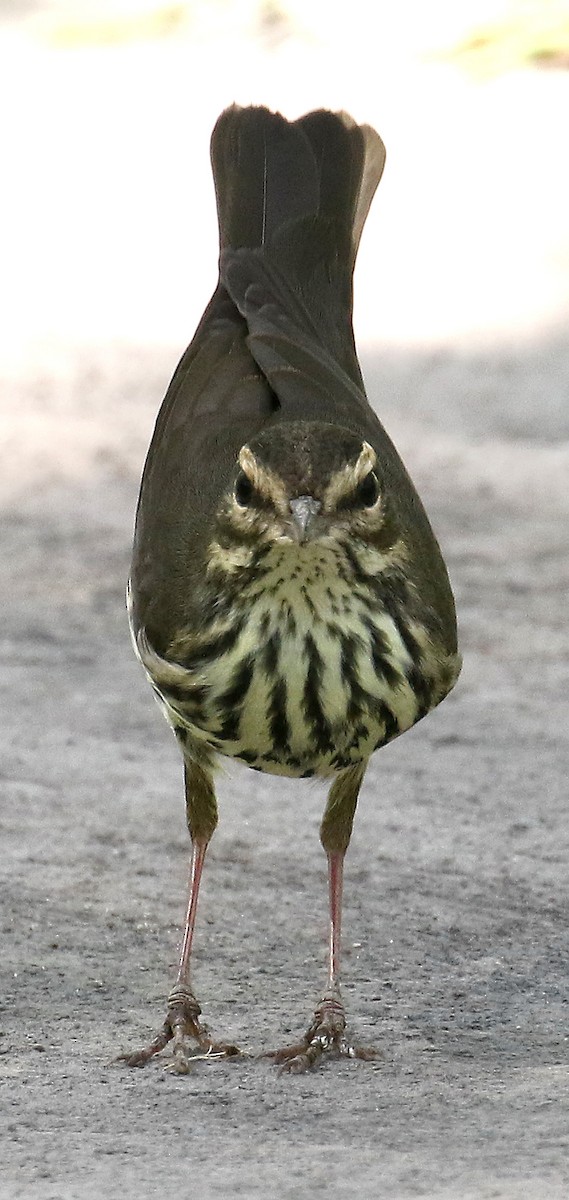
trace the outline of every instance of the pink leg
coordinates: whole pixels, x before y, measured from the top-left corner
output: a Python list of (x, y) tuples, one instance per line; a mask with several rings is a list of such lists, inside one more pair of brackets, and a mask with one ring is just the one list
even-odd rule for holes
[(176, 985), (189, 985), (189, 971), (191, 950), (193, 941), (200, 883), (208, 842), (198, 842), (197, 840), (193, 842), (192, 851), (188, 902), (184, 927)]
[[(209, 771), (192, 760), (188, 760), (184, 763), (187, 823), (192, 840), (192, 850), (188, 900), (176, 982), (169, 996), (167, 1013), (162, 1029), (148, 1046), (140, 1050), (119, 1056), (131, 1066), (142, 1066), (173, 1041), (173, 1057), (167, 1064), (169, 1070), (179, 1073), (187, 1073), (192, 1060), (207, 1057), (218, 1057), (240, 1054), (236, 1046), (213, 1043), (206, 1028), (199, 1021), (201, 1010), (190, 984), (190, 962), (201, 878), (207, 848), (217, 824), (217, 808), (211, 775)], [(199, 1053), (189, 1050), (188, 1038), (197, 1044)]]
[(345, 1038), (346, 1017), (340, 989), (341, 928), (342, 913), (343, 871), (345, 851), (328, 851), (328, 863), (329, 917), (329, 951), (327, 988), (315, 1011), (313, 1021), (305, 1037), (306, 1047), (296, 1066), (294, 1059), (286, 1065), (289, 1070), (302, 1070), (311, 1065), (327, 1050), (334, 1050), (339, 1054), (355, 1057), (356, 1053), (348, 1044)]
[[(143, 1066), (155, 1055), (164, 1049), (169, 1042), (173, 1041), (173, 1058), (167, 1062), (167, 1069), (172, 1072), (182, 1074), (188, 1073), (192, 1062), (200, 1059), (233, 1056), (241, 1053), (235, 1045), (212, 1042), (205, 1026), (200, 1023), (201, 1009), (190, 985), (190, 960), (195, 924), (200, 883), (208, 842), (194, 839), (192, 850), (188, 902), (176, 981), (169, 995), (167, 1014), (163, 1028), (148, 1046), (140, 1050), (118, 1056), (130, 1066)], [(197, 1043), (199, 1053), (188, 1049), (188, 1038)]]
[(341, 942), (341, 932), (344, 852), (338, 851), (328, 852), (328, 872), (330, 927), (329, 948), (329, 969), (328, 988), (331, 990), (339, 986)]
[(341, 917), (344, 851), (329, 851), (328, 856), (329, 911), (329, 947), (327, 988), (315, 1010), (312, 1022), (301, 1043), (271, 1053), (271, 1057), (280, 1064), (283, 1071), (294, 1073), (303, 1072), (315, 1065), (326, 1052), (336, 1056), (362, 1057), (361, 1053), (350, 1047), (345, 1037), (345, 1011), (341, 997), (339, 981), (340, 969)]
[(340, 990), (341, 931), (344, 857), (349, 843), (358, 792), (366, 764), (348, 769), (332, 786), (321, 828), (321, 841), (327, 854), (328, 868), (329, 918), (328, 978), (326, 991), (315, 1010), (312, 1022), (302, 1042), (269, 1054), (287, 1072), (302, 1072), (313, 1066), (325, 1055), (358, 1058), (374, 1058), (374, 1052), (350, 1046), (345, 1036), (346, 1018)]
[(194, 934), (199, 892), (204, 861), (208, 845), (207, 841), (194, 839), (192, 849), (188, 901), (176, 980), (168, 999), (168, 1010), (166, 1024), (170, 1028), (173, 1041), (173, 1059), (168, 1068), (177, 1073), (186, 1073), (188, 1069), (188, 1059), (197, 1055), (188, 1056), (186, 1040), (189, 1036), (197, 1041), (201, 1049), (209, 1056), (213, 1053), (213, 1046), (204, 1027), (199, 1024), (201, 1010), (193, 992), (190, 981), (190, 958)]

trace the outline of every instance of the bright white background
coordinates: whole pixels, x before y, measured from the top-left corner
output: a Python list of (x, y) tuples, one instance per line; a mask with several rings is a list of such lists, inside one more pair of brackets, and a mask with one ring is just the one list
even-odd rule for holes
[(217, 249), (214, 203), (208, 156), (209, 135), (217, 114), (231, 101), (266, 103), (292, 117), (313, 106), (343, 107), (379, 128), (388, 149), (387, 167), (362, 244), (356, 283), (356, 332), (361, 342), (422, 343), (520, 338), (564, 324), (569, 310), (569, 177), (567, 147), (568, 72), (519, 69), (474, 75), (448, 53), (483, 21), (513, 7), (497, 0), (481, 4), (410, 0), (395, 4), (293, 2), (277, 7), (249, 0), (170, 6), (172, 33), (156, 38), (165, 9), (148, 3), (82, 3), (32, 6), (25, 20), (20, 6), (0, 5), (0, 157), (2, 172), (0, 369), (32, 374), (41, 364), (57, 370), (73, 345), (113, 343), (183, 346), (191, 334), (215, 282)]

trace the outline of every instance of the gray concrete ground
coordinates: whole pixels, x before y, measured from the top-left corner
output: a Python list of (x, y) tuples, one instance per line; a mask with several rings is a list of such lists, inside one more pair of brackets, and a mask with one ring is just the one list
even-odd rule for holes
[[(387, 1198), (560, 1197), (567, 1194), (567, 696), (569, 635), (566, 622), (568, 496), (565, 409), (542, 380), (543, 435), (530, 394), (546, 358), (567, 375), (569, 344), (561, 339), (508, 358), (394, 355), (367, 361), (368, 380), (428, 505), (447, 555), (457, 595), (465, 668), (457, 691), (433, 716), (373, 760), (361, 799), (346, 873), (345, 994), (356, 1037), (381, 1049), (377, 1063), (334, 1063), (310, 1077), (282, 1078), (262, 1059), (202, 1065), (184, 1079), (168, 1076), (159, 1061), (138, 1073), (111, 1062), (117, 1051), (136, 1045), (161, 1021), (183, 905), (187, 852), (180, 768), (174, 743), (131, 653), (122, 604), (138, 470), (168, 355), (100, 357), (79, 364), (65, 400), (34, 387), (18, 396), (21, 412), (36, 407), (53, 433), (87, 405), (99, 432), (84, 438), (82, 469), (75, 480), (48, 473), (33, 494), (25, 488), (3, 513), (2, 778), (4, 917), (1, 1066), (6, 1122), (0, 1195), (36, 1200), (163, 1195)], [(326, 919), (325, 870), (316, 832), (324, 796), (316, 786), (270, 779), (242, 770), (221, 779), (221, 822), (207, 865), (196, 946), (195, 984), (211, 1026), (256, 1054), (303, 1029), (324, 978)], [(479, 409), (465, 403), (486, 377), (494, 397), (481, 431)], [(504, 414), (514, 393), (519, 399), (506, 429)]]

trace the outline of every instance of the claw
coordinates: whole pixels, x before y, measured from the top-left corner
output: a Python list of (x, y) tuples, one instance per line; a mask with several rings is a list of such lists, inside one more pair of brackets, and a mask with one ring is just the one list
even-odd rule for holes
[[(189, 1073), (194, 1062), (240, 1056), (242, 1052), (233, 1044), (213, 1042), (205, 1025), (200, 1024), (199, 1019), (201, 1012), (198, 1002), (189, 988), (178, 984), (169, 995), (167, 1016), (162, 1030), (147, 1047), (132, 1052), (119, 1055), (115, 1061), (121, 1061), (132, 1067), (143, 1067), (173, 1040), (173, 1056), (165, 1065), (164, 1069), (169, 1073), (182, 1075)], [(195, 1053), (188, 1046), (189, 1038), (198, 1044)]]
[(354, 1047), (345, 1038), (345, 1011), (339, 993), (332, 991), (323, 997), (315, 1011), (313, 1021), (301, 1043), (266, 1053), (263, 1057), (271, 1057), (279, 1068), (279, 1074), (293, 1074), (306, 1072), (316, 1066), (323, 1059), (346, 1057), (354, 1059), (371, 1060), (378, 1056), (377, 1052), (371, 1048)]

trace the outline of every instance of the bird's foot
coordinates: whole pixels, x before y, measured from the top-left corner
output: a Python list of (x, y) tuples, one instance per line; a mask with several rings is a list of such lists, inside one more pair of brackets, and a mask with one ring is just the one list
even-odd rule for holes
[(303, 1039), (300, 1043), (274, 1051), (267, 1052), (264, 1056), (271, 1057), (283, 1073), (302, 1073), (317, 1065), (323, 1059), (346, 1057), (354, 1059), (371, 1060), (377, 1056), (377, 1052), (370, 1048), (356, 1047), (350, 1044), (345, 1035), (346, 1021), (344, 1007), (338, 990), (334, 990), (326, 994), (318, 1004), (312, 1022)]
[(201, 1009), (190, 988), (182, 984), (177, 984), (170, 993), (166, 1018), (162, 1029), (148, 1046), (133, 1052), (121, 1054), (117, 1059), (132, 1067), (143, 1067), (171, 1041), (173, 1042), (173, 1055), (165, 1065), (165, 1070), (175, 1074), (188, 1074), (193, 1062), (238, 1056), (242, 1053), (236, 1045), (212, 1041), (206, 1026), (199, 1022)]

